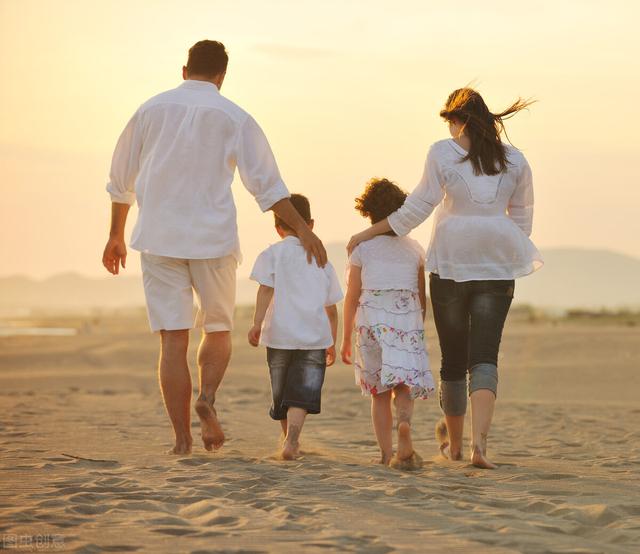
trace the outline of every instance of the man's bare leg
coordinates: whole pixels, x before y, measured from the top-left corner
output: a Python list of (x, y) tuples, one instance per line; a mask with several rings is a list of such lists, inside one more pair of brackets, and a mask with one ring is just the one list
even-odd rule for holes
[(391, 407), (391, 390), (386, 391), (372, 396), (371, 413), (374, 430), (381, 452), (381, 464), (388, 465), (393, 455), (393, 440), (392, 436), (393, 424), (393, 417)]
[(206, 450), (218, 449), (223, 445), (225, 438), (223, 431), (219, 423), (214, 405), (217, 391), (223, 378), (231, 356), (231, 335), (229, 331), (204, 333), (199, 347), (197, 356), (199, 369), (199, 394), (195, 407), (201, 423), (201, 433), (204, 446)]
[(182, 330), (168, 331), (164, 330), (161, 333), (161, 347), (159, 363), (159, 377), (164, 403), (175, 432), (175, 445), (171, 452), (177, 454), (187, 454), (191, 452), (192, 440), (190, 426), (190, 408), (192, 385), (187, 359), (187, 352), (189, 340), (189, 330)]
[(282, 428), (281, 443), (283, 444), (286, 439), (287, 432), (287, 428), (288, 424), (287, 419), (283, 419), (285, 420), (280, 420), (281, 430)]
[(308, 411), (295, 407), (289, 407), (287, 414), (287, 423), (286, 436), (281, 455), (284, 460), (293, 460), (299, 457), (300, 453), (299, 449), (300, 445), (299, 440), (302, 429)]

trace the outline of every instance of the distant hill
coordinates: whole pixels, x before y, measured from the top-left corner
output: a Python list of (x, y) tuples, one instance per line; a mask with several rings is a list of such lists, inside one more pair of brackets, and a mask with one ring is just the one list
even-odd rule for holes
[[(571, 308), (602, 308), (640, 308), (640, 259), (604, 250), (595, 250), (564, 248), (544, 250), (545, 266), (533, 275), (519, 280), (516, 286), (516, 302), (556, 310)], [(65, 273), (40, 281), (21, 276), (0, 278), (0, 314), (28, 313), (33, 310), (57, 310), (74, 311), (95, 308), (123, 308), (144, 305), (144, 297), (140, 276), (121, 275), (117, 277), (91, 278), (71, 273)], [(332, 243), (327, 246), (330, 259), (335, 267), (339, 277), (343, 282), (346, 257), (344, 245)], [(252, 304), (255, 298), (256, 284), (246, 279), (238, 279), (237, 304)]]

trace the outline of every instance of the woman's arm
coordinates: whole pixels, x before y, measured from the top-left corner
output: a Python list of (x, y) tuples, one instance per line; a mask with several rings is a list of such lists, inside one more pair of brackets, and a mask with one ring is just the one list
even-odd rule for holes
[(432, 147), (428, 153), (422, 177), (415, 189), (406, 199), (403, 206), (383, 220), (373, 225), (364, 231), (353, 236), (347, 246), (349, 253), (361, 242), (368, 240), (380, 234), (392, 231), (399, 236), (406, 235), (413, 229), (425, 221), (444, 197), (444, 180), (437, 154)]
[(341, 349), (341, 357), (343, 362), (347, 364), (352, 364), (352, 338), (355, 321), (355, 317), (362, 286), (361, 277), (361, 267), (351, 264), (349, 268), (349, 274), (347, 288), (343, 309), (343, 335)]
[(248, 336), (249, 343), (253, 346), (258, 346), (261, 333), (261, 327), (267, 311), (273, 297), (274, 289), (264, 285), (260, 285), (257, 293), (256, 306), (254, 314), (253, 325), (249, 331)]
[(530, 236), (532, 229), (534, 202), (532, 175), (531, 168), (525, 159), (524, 165), (519, 175), (516, 183), (516, 187), (509, 201), (507, 212), (508, 216), (518, 225), (527, 236)]
[(422, 313), (422, 318), (424, 322), (426, 315), (426, 285), (425, 268), (421, 265), (419, 268), (418, 276), (419, 296), (421, 305)]

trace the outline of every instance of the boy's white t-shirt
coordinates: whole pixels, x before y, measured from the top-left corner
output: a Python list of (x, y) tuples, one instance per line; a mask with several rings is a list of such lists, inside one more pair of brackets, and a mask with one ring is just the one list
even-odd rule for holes
[(307, 255), (298, 238), (294, 236), (287, 236), (279, 242), (270, 246), (259, 255), (252, 270), (250, 278), (263, 285), (274, 288), (273, 298), (268, 308), (262, 328), (260, 344), (273, 348), (293, 350), (307, 350), (328, 348), (334, 344), (329, 320), (325, 310), (325, 306), (332, 306), (344, 298), (334, 267), (329, 263), (323, 268), (319, 268), (315, 262), (308, 263)]

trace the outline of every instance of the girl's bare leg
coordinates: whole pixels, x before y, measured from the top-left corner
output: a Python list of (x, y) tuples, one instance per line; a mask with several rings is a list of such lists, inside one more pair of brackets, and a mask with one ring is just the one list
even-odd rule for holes
[(394, 388), (394, 401), (396, 412), (398, 427), (398, 439), (397, 458), (402, 461), (411, 458), (414, 452), (411, 436), (410, 424), (413, 411), (414, 401), (411, 397), (409, 387), (405, 385), (399, 385)]
[(371, 408), (371, 414), (374, 430), (381, 452), (381, 460), (384, 465), (388, 465), (393, 455), (393, 441), (392, 437), (393, 423), (393, 417), (391, 407), (391, 389), (380, 394), (372, 395)]

